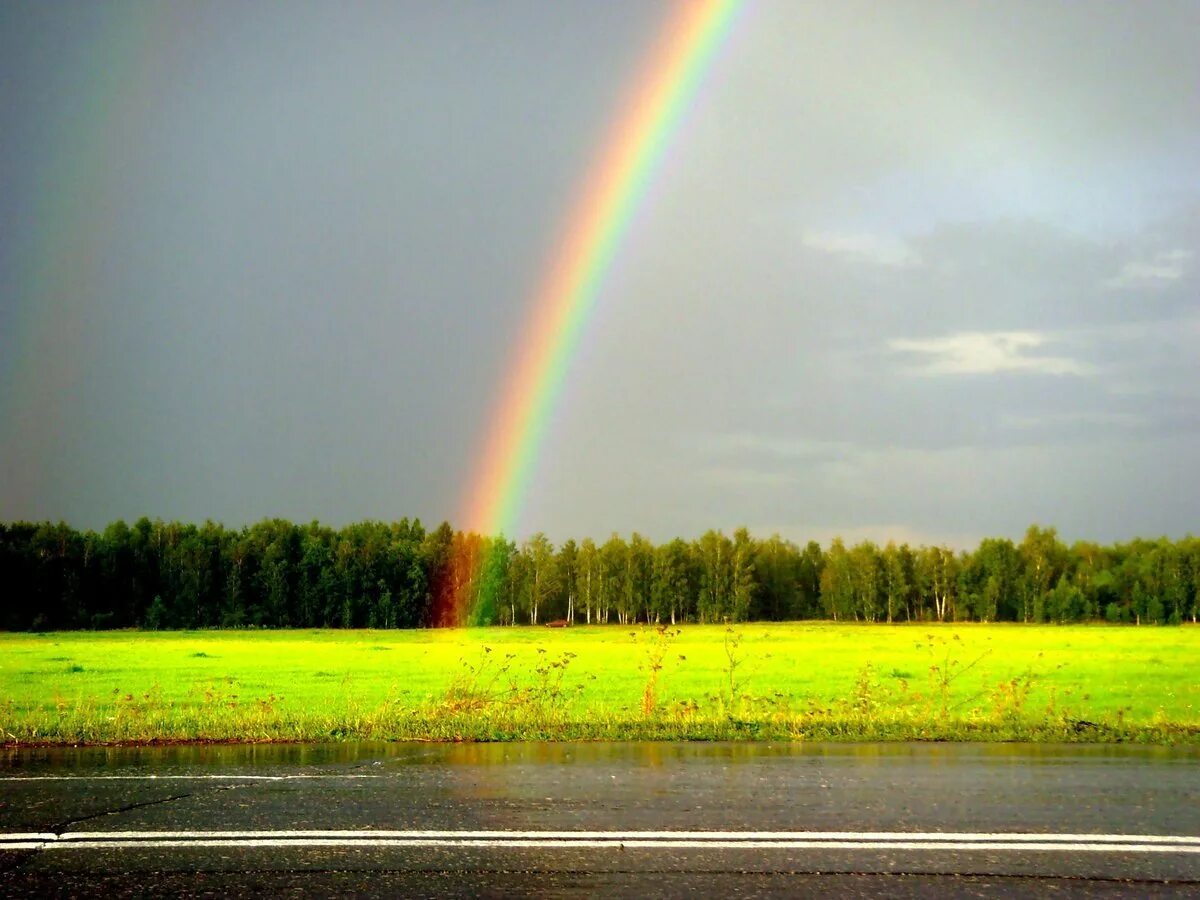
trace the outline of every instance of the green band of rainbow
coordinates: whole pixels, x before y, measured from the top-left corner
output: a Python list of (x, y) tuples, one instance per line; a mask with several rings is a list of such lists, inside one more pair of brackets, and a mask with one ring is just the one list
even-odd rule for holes
[(698, 0), (681, 3), (668, 19), (664, 33), (614, 126), (596, 165), (590, 169), (582, 195), (568, 219), (563, 241), (533, 302), (529, 327), (493, 419), (478, 471), (471, 484), (462, 526), (481, 535), (512, 533), (571, 360), (617, 250), (682, 119), (741, 5), (741, 0)]

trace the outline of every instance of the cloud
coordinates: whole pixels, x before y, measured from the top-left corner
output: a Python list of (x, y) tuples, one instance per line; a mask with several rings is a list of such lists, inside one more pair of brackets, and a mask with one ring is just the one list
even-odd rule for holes
[(751, 487), (780, 487), (797, 484), (801, 479), (796, 473), (788, 471), (766, 471), (750, 466), (718, 465), (697, 468), (697, 471), (701, 479), (710, 484), (722, 487), (744, 488)]
[(1113, 289), (1162, 286), (1176, 282), (1184, 276), (1193, 253), (1189, 250), (1179, 248), (1167, 251), (1160, 251), (1148, 259), (1134, 260), (1124, 263), (1118, 275), (1104, 282), (1106, 288)]
[(745, 431), (700, 436), (699, 445), (707, 452), (714, 455), (736, 454), (775, 459), (819, 459), (836, 458), (854, 450), (856, 445), (849, 441), (822, 440), (799, 437), (768, 435)]
[[(746, 498), (735, 519), (760, 534), (775, 531), (795, 540), (826, 540), (838, 533), (850, 543), (864, 538), (970, 546), (980, 536), (1008, 536), (1018, 539), (1031, 521), (1058, 525), (1064, 537), (1105, 539), (1122, 534), (1153, 533), (1183, 534), (1191, 526), (1186, 516), (1192, 496), (1179, 490), (1200, 440), (1196, 434), (1179, 433), (1164, 437), (1139, 429), (1120, 429), (1108, 437), (1095, 439), (927, 448), (861, 446), (834, 463), (792, 465), (796, 483), (752, 486), (738, 484), (716, 487), (708, 502), (711, 508), (727, 509), (734, 498)], [(1120, 477), (1120, 472), (1134, 472), (1137, 477)], [(1148, 496), (1154, 503), (1138, 504)]]
[(883, 235), (806, 231), (802, 237), (802, 243), (806, 248), (823, 254), (835, 256), (847, 261), (891, 268), (906, 268), (919, 266), (922, 260), (910, 245), (900, 238)]
[(999, 424), (1006, 428), (1018, 430), (1038, 430), (1055, 427), (1086, 427), (1130, 429), (1146, 427), (1150, 421), (1146, 416), (1128, 412), (1078, 411), (1038, 414), (1005, 414), (1000, 417)]
[(1091, 366), (1069, 357), (1033, 355), (1029, 352), (1052, 342), (1045, 334), (1023, 331), (999, 331), (995, 332), (963, 332), (940, 338), (924, 339), (892, 339), (887, 344), (893, 351), (925, 357), (922, 362), (910, 370), (914, 375), (939, 375), (992, 374), (1002, 372), (1028, 372), (1055, 375), (1083, 375), (1091, 373)]

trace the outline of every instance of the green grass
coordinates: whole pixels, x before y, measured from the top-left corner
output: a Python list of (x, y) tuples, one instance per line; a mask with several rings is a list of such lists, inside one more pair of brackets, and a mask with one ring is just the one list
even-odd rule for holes
[(200, 740), (418, 739), (423, 740), (617, 739), (1050, 740), (1200, 742), (1200, 629), (1086, 626), (758, 624), (732, 627), (691, 625), (662, 632), (647, 626), (400, 631), (131, 632), (0, 634), (0, 740), (9, 743), (80, 743)]

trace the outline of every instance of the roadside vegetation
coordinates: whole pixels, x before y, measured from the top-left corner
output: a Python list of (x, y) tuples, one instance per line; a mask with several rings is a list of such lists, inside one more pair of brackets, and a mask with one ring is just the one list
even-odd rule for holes
[(831, 542), (828, 547), (753, 536), (745, 529), (656, 545), (640, 534), (553, 544), (540, 533), (520, 543), (456, 531), (447, 522), (428, 532), (419, 521), (353, 523), (340, 529), (274, 519), (236, 530), (209, 521), (202, 525), (142, 519), (130, 526), (119, 520), (98, 533), (50, 523), (0, 524), (0, 576), (8, 601), (0, 605), (0, 630), (268, 628), (383, 628), (539, 624), (558, 620), (574, 624), (675, 624), (824, 619), (871, 622), (979, 622), (1194, 624), (1200, 614), (1200, 538), (1137, 540), (1119, 544), (1063, 543), (1052, 528), (1030, 527), (1021, 542), (989, 537), (971, 551), (939, 546)]
[(1200, 630), (1093, 626), (951, 625), (856, 625), (822, 622), (723, 625), (527, 627), (391, 631), (312, 630), (0, 634), (0, 741), (11, 744), (175, 741), (490, 740), (966, 740), (1200, 743)]

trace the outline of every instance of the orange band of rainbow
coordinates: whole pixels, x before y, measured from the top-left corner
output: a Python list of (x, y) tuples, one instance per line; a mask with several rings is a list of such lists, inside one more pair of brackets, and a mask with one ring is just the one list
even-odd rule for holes
[(562, 241), (532, 303), (528, 328), (495, 412), (459, 526), (487, 537), (512, 531), (570, 361), (616, 251), (666, 149), (741, 4), (739, 0), (694, 0), (682, 3), (669, 17), (664, 31), (587, 180), (582, 195), (569, 216)]

